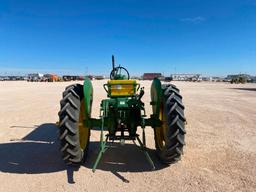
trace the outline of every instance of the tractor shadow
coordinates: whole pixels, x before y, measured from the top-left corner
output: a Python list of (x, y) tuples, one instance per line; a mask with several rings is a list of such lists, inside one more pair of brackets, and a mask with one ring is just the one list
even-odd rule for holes
[[(152, 168), (145, 155), (141, 149), (137, 146), (134, 144), (129, 142), (124, 145), (123, 146), (118, 143), (113, 143), (107, 150), (104, 154), (100, 162), (97, 167), (96, 171), (98, 170), (109, 171), (116, 175), (118, 171), (119, 172), (145, 172), (152, 171)], [(100, 142), (91, 142), (90, 145), (89, 153), (85, 163), (84, 166), (90, 169), (92, 169), (98, 154)], [(158, 158), (156, 157), (155, 150), (151, 149), (147, 149), (147, 151), (153, 161), (155, 166), (155, 170), (159, 170), (164, 168), (167, 166), (165, 166), (159, 162)]]
[[(0, 143), (0, 172), (17, 173), (24, 173), (31, 174), (48, 173), (55, 172), (65, 170), (66, 168), (62, 160), (58, 150), (59, 144), (57, 141), (58, 130), (55, 124), (46, 123), (41, 125), (36, 128), (26, 136), (24, 138), (12, 140), (8, 143)], [(12, 126), (11, 128), (17, 127), (19, 128), (23, 128), (23, 126)]]
[[(73, 176), (74, 172), (79, 170), (79, 167), (74, 167), (66, 166), (63, 162), (59, 150), (58, 129), (56, 125), (51, 123), (46, 123), (34, 128), (32, 132), (31, 132), (22, 139), (16, 139), (6, 143), (0, 143), (0, 172), (6, 173), (31, 174), (51, 173), (53, 172), (66, 171), (68, 183), (74, 183)], [(110, 171), (120, 179), (126, 183), (127, 181), (123, 176), (118, 173), (123, 172), (142, 172), (153, 171), (143, 152), (135, 145), (132, 143), (122, 146), (119, 144), (112, 144), (111, 148), (106, 151), (99, 164), (96, 170)], [(89, 147), (88, 156), (83, 166), (91, 170), (98, 154), (98, 152), (100, 143), (92, 140)], [(155, 164), (156, 170), (165, 168), (158, 160), (153, 150), (149, 149), (148, 152)], [(9, 128), (25, 128), (22, 126), (13, 126)], [(24, 127), (27, 128), (32, 128), (34, 127)]]

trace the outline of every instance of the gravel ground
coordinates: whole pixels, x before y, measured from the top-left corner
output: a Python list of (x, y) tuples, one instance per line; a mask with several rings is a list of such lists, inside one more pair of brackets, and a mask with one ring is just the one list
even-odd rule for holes
[[(202, 83), (174, 82), (181, 90), (185, 106), (185, 112), (187, 119), (185, 153), (181, 161), (169, 167), (162, 166), (157, 160), (154, 154), (154, 141), (153, 132), (150, 127), (146, 127), (147, 144), (151, 155), (156, 165), (156, 170), (152, 171), (144, 156), (132, 143), (128, 143), (124, 146), (117, 145), (112, 150), (107, 151), (95, 174), (90, 170), (96, 157), (99, 143), (99, 131), (92, 131), (89, 155), (87, 162), (77, 170), (66, 167), (62, 161), (58, 150), (59, 144), (57, 139), (58, 131), (55, 124), (58, 120), (59, 102), (64, 88), (73, 82), (47, 83), (9, 82), (0, 82), (0, 165), (0, 191), (102, 191), (190, 191), (233, 191), (256, 191), (256, 125), (256, 84), (234, 85), (222, 83)], [(94, 91), (93, 116), (98, 118), (100, 101), (107, 96), (102, 86), (105, 81), (93, 81)], [(147, 116), (151, 114), (150, 101), (150, 81), (140, 81), (146, 92), (143, 100), (146, 106)]]

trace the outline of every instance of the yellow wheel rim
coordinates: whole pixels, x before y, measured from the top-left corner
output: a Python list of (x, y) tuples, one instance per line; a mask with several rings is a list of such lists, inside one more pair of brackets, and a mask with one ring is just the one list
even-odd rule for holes
[(160, 107), (159, 116), (159, 120), (161, 120), (163, 124), (162, 125), (161, 127), (157, 127), (155, 128), (156, 134), (156, 139), (157, 145), (160, 150), (163, 150), (164, 146), (165, 147), (166, 131), (167, 130), (166, 117), (164, 110), (163, 103), (161, 103)]
[(83, 151), (86, 147), (87, 146), (89, 137), (90, 131), (89, 127), (85, 126), (83, 122), (85, 120), (87, 120), (85, 115), (85, 111), (84, 98), (81, 102), (80, 110), (79, 121), (79, 136), (80, 146)]

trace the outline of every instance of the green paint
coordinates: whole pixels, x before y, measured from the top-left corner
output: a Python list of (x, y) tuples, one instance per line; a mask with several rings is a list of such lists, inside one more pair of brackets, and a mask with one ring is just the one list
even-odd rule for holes
[(153, 111), (153, 113), (156, 117), (160, 117), (159, 116), (161, 101), (163, 96), (162, 95), (161, 83), (159, 79), (157, 78), (155, 78), (152, 83), (151, 88), (151, 103)]
[(85, 112), (85, 116), (88, 118), (90, 118), (91, 112), (91, 108), (93, 100), (93, 89), (91, 81), (87, 78), (85, 78), (83, 86), (84, 98)]

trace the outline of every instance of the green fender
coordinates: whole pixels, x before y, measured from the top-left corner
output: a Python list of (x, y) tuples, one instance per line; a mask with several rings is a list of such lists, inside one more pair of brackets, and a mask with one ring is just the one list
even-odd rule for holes
[(153, 113), (156, 117), (159, 117), (161, 101), (163, 97), (162, 96), (162, 92), (161, 83), (159, 79), (158, 78), (154, 78), (154, 79), (151, 85), (151, 102)]
[(86, 118), (90, 118), (91, 116), (91, 108), (93, 100), (93, 89), (92, 84), (90, 80), (91, 79), (85, 78), (83, 85), (84, 98), (85, 112), (85, 116)]

